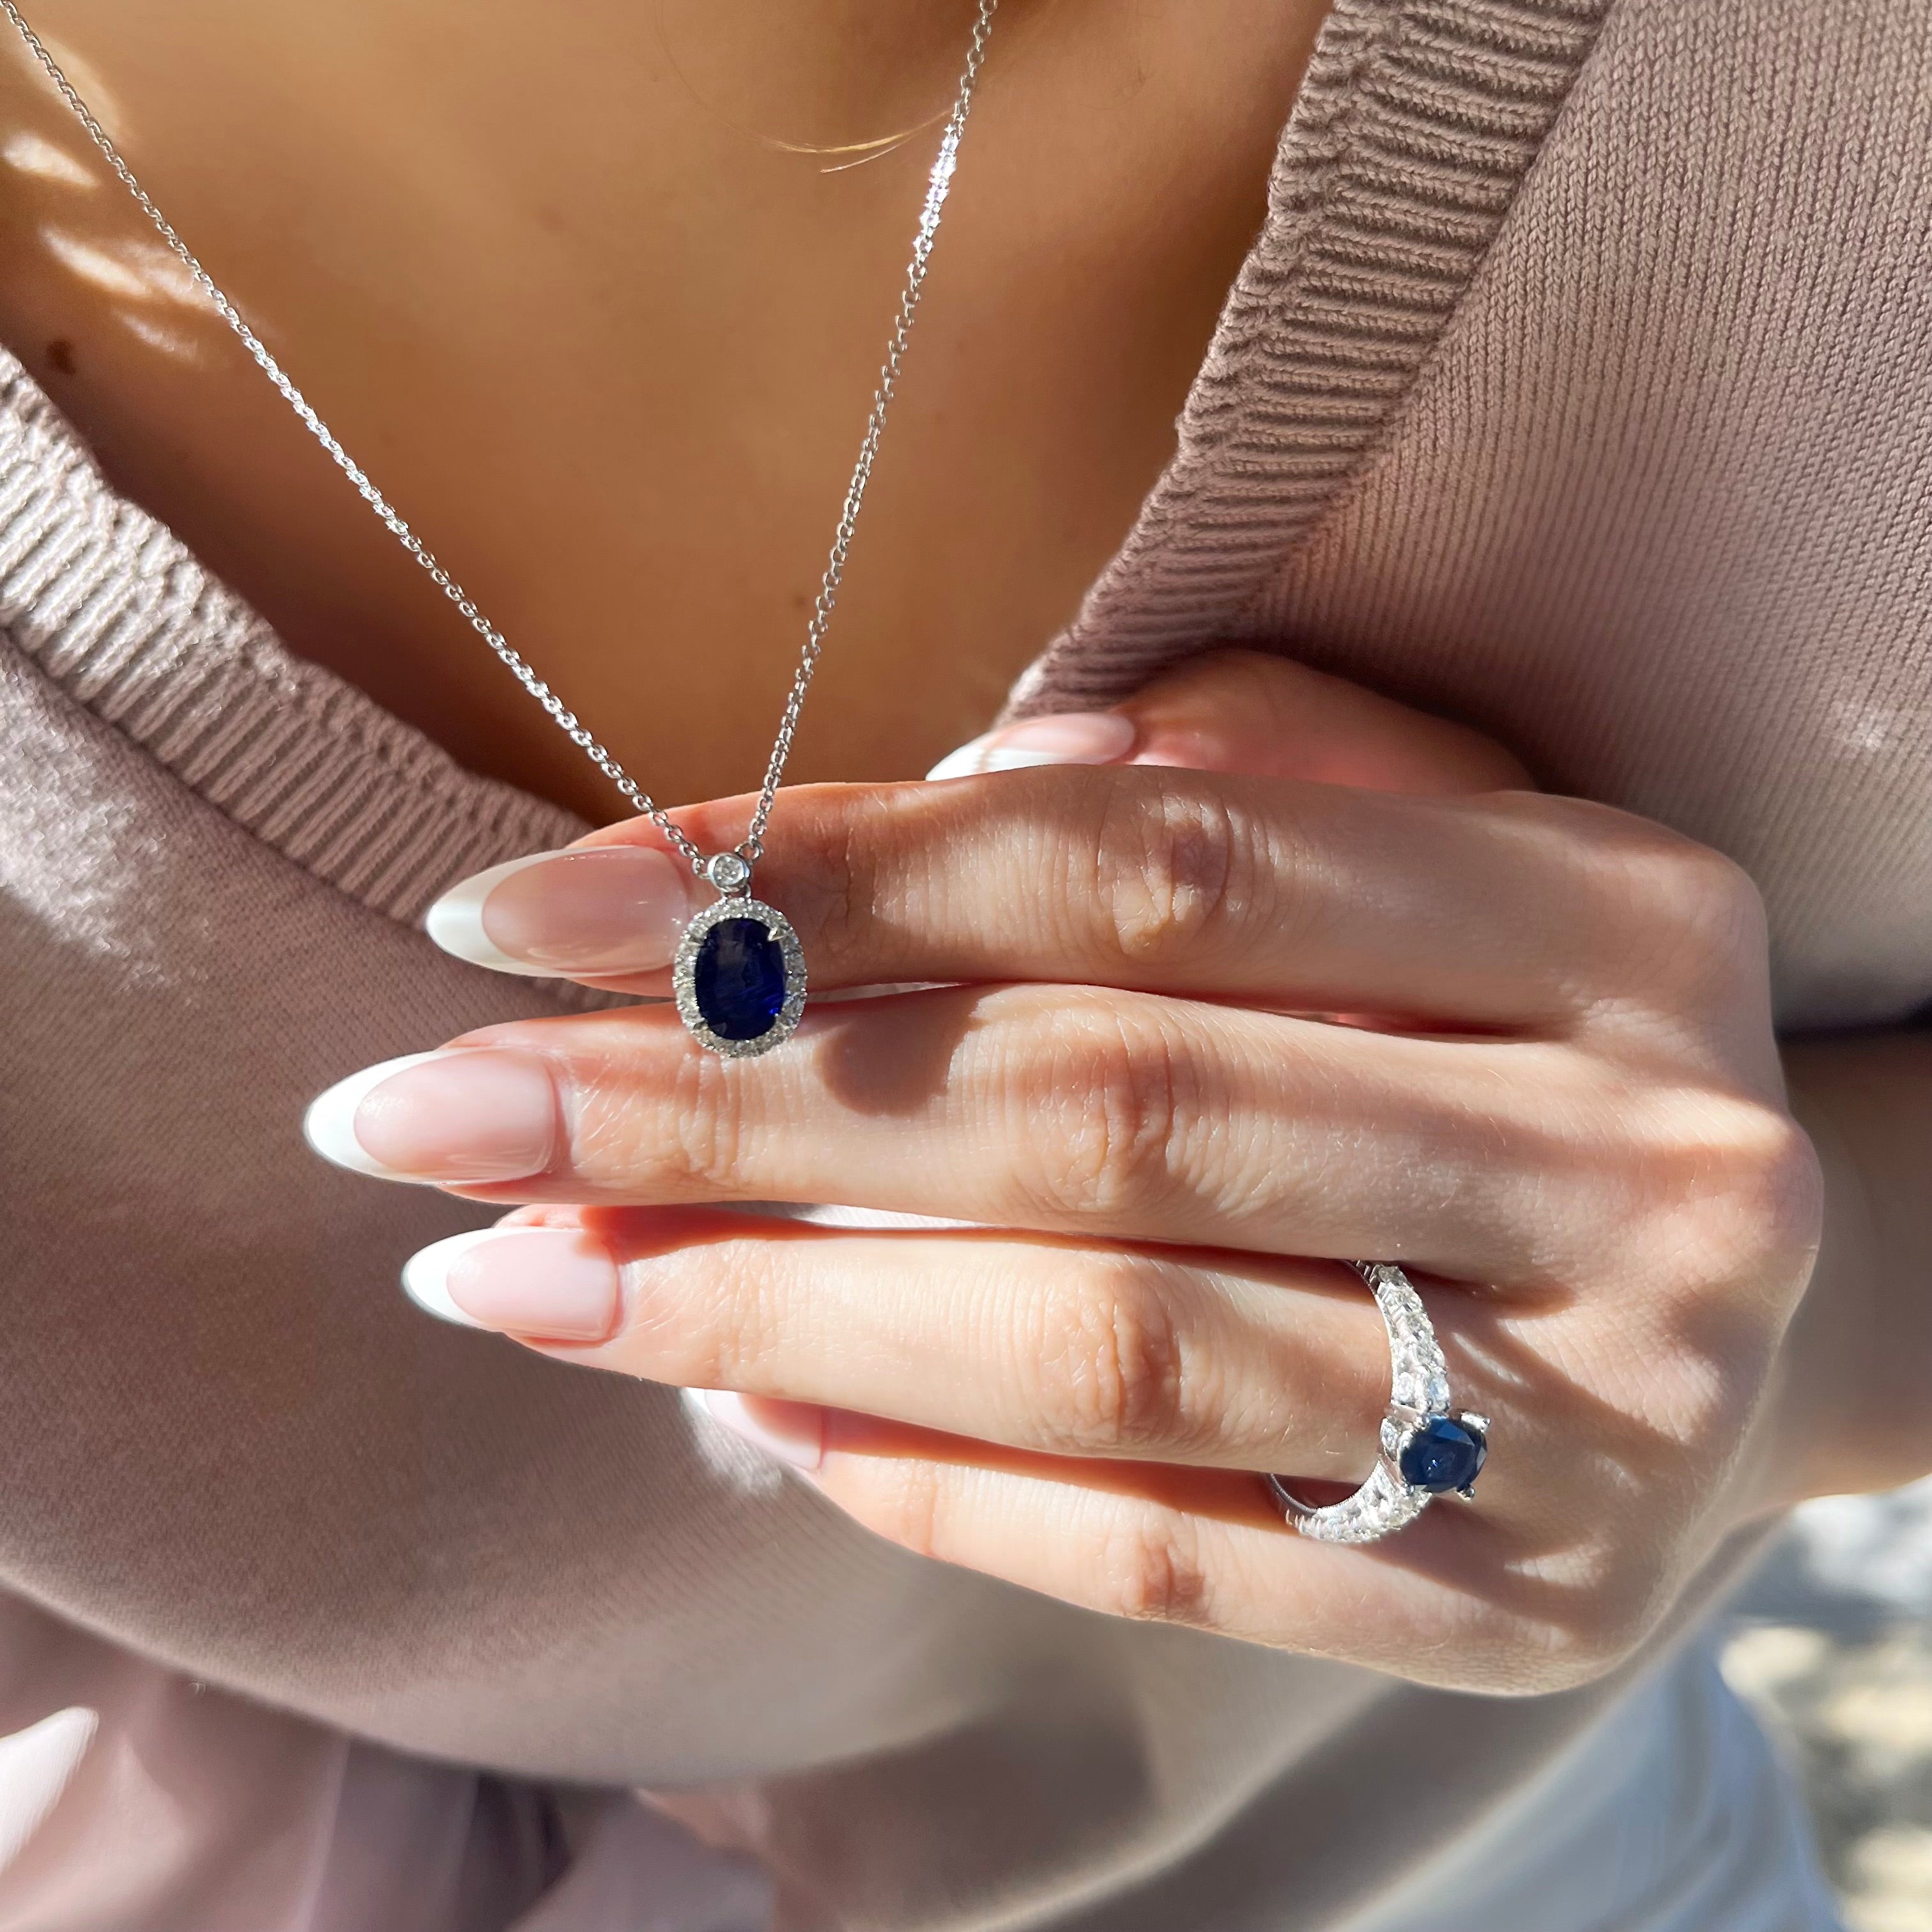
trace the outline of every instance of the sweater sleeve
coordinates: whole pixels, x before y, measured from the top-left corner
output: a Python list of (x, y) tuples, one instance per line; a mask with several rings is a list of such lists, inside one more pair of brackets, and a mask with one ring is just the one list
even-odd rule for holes
[(713, 1852), (624, 1791), (568, 1793), (408, 1757), (226, 1694), (61, 1623), (16, 1599), (0, 1598), (0, 1922), (25, 1932), (366, 1932), (369, 1927), (409, 1925), (414, 1932), (632, 1932), (644, 1916), (668, 1932), (758, 1932), (770, 1915), (766, 1882), (746, 1863)]

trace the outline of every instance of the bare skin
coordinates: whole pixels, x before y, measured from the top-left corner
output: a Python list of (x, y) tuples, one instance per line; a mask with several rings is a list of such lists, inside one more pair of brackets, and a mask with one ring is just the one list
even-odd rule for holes
[[(1526, 791), (1509, 755), (1280, 663), (1226, 661), (1136, 700), (1136, 767), (800, 794), (769, 863), (824, 982), (940, 982), (941, 990), (815, 1012), (794, 1052), (712, 1065), (651, 1008), (499, 1028), (372, 1091), (378, 1166), (509, 1206), (602, 1272), (600, 1324), (487, 1323), (586, 1365), (717, 1387), (765, 1406), (824, 1493), (887, 1537), (1078, 1601), (1496, 1690), (1573, 1683), (1626, 1655), (1712, 1545), (1758, 1514), (1822, 1489), (1892, 1483), (1922, 1471), (1925, 1216), (1921, 1163), (1932, 1071), (1910, 1037), (1778, 1052), (1760, 908), (1736, 868), (1657, 826)], [(163, 200), (396, 498), (619, 751), (672, 797), (732, 793), (757, 774), (862, 411), (931, 139), (830, 176), (745, 130), (832, 142), (907, 125), (944, 103), (969, 7), (584, 6), (564, 46), (508, 10), (357, 5), (302, 17), (206, 1), (152, 17), (122, 0), (62, 0), (44, 21)], [(1106, 556), (1168, 451), (1170, 423), (1246, 242), (1318, 7), (1305, 0), (1012, 0), (842, 629), (795, 773), (864, 779), (912, 772), (970, 733)], [(603, 816), (602, 794), (375, 528), (221, 334), (153, 274), (151, 243), (34, 83), (8, 92), (0, 328), (78, 418), (116, 473), (259, 602), (290, 638), (484, 769)], [(1246, 1471), (1358, 1476), (1382, 1394), (1378, 1324), (1307, 1256), (1397, 1253), (1433, 1275), (1456, 1386), (1501, 1424), (1481, 1510), (1430, 1516), (1391, 1562), (1286, 1536)], [(949, 1320), (989, 1245), (975, 1232), (846, 1240), (730, 1216), (743, 1199), (854, 1199), (1004, 1228), (986, 1322)], [(478, 1136), (514, 1141), (530, 1121), (448, 1103), (452, 1064), (542, 1103), (526, 1164), (462, 1184)], [(1014, 843), (1095, 886), (1057, 927), (1015, 880)], [(713, 847), (742, 830), (742, 799), (690, 814)], [(840, 1311), (838, 1349), (786, 1311)], [(1399, 800), (1362, 789), (1402, 766)], [(855, 853), (875, 890), (841, 889)]]
[[(764, 874), (797, 924), (818, 986), (920, 983), (925, 990), (815, 1008), (787, 1046), (741, 1062), (698, 1055), (662, 1005), (492, 1027), (389, 1074), (356, 1105), (352, 1165), (517, 1208), (503, 1228), (418, 1256), (462, 1318), (574, 1364), (712, 1390), (706, 1405), (887, 1539), (1090, 1607), (1336, 1657), (1438, 1684), (1522, 1694), (1580, 1682), (1627, 1658), (1712, 1552), (1745, 1526), (1810, 1494), (1906, 1480), (1932, 1460), (1925, 1394), (1928, 1054), (1908, 1035), (1820, 1042), (1782, 1060), (1772, 1031), (1763, 909), (1735, 866), (1660, 826), (1584, 802), (1538, 796), (1503, 748), (1280, 659), (1235, 652), (1192, 659), (1122, 707), (1133, 728), (1115, 762), (796, 793)], [(1368, 1473), (1389, 1382), (1382, 1325), (1357, 1284), (1316, 1256), (1394, 1256), (1420, 1271), (1456, 1398), (1496, 1424), (1474, 1509), (1436, 1509), (1386, 1548), (1335, 1549), (1286, 1534), (1252, 1470), (1352, 1484)], [(732, 1211), (772, 1198), (938, 1216), (943, 1231), (835, 1231)], [(742, 823), (742, 799), (685, 816), (708, 849)], [(608, 855), (658, 844), (636, 823), (585, 842)], [(583, 850), (531, 862), (525, 892), (584, 861)]]
[[(973, 2), (586, 1), (534, 32), (529, 9), (438, 0), (266, 9), (224, 1), (44, 0), (28, 12), (170, 216), (359, 459), (511, 636), (646, 784), (674, 802), (739, 791), (760, 772), (862, 427), (937, 131), (965, 47)], [(791, 776), (878, 779), (914, 774), (980, 728), (1118, 543), (1171, 449), (1172, 421), (1262, 214), (1268, 166), (1324, 0), (1006, 0), (874, 497)], [(0, 334), (74, 418), (115, 478), (261, 608), (296, 650), (340, 672), (476, 769), (605, 820), (619, 802), (403, 556), (183, 279), (22, 52), (0, 64)], [(856, 168), (772, 143), (849, 143), (913, 128), (903, 145)]]

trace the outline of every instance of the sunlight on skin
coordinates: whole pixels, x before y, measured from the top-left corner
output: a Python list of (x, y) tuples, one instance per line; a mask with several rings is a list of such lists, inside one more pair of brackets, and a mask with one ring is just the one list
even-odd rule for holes
[(77, 278), (90, 283), (110, 296), (138, 302), (150, 300), (152, 293), (145, 278), (120, 260), (117, 251), (96, 246), (51, 224), (43, 224), (39, 233), (48, 253)]
[[(35, 30), (56, 64), (61, 68), (112, 141), (124, 148), (130, 134), (118, 97), (94, 64), (56, 35), (40, 31), (36, 22)], [(47, 89), (47, 82), (39, 67), (10, 26), (6, 26), (4, 39), (8, 58), (30, 79), (37, 90)]]
[(11, 135), (0, 148), (0, 162), (12, 170), (52, 184), (90, 191), (102, 184), (102, 176), (75, 156), (38, 134), (23, 130)]
[(203, 345), (197, 340), (144, 315), (119, 309), (113, 312), (115, 320), (140, 341), (160, 352), (183, 362), (197, 363), (203, 358)]
[(48, 252), (76, 277), (121, 299), (142, 303), (164, 302), (200, 310), (208, 306), (198, 286), (172, 253), (160, 244), (128, 241), (100, 246), (53, 224), (44, 224), (39, 232)]
[[(88, 148), (77, 147), (31, 127), (10, 131), (0, 146), (0, 166), (31, 186), (46, 214), (35, 229), (45, 260), (110, 300), (104, 315), (144, 346), (179, 363), (193, 365), (204, 361), (206, 346), (187, 314), (166, 319), (156, 310), (195, 311), (197, 317), (212, 317), (212, 310), (196, 284), (170, 251), (150, 236), (122, 233), (127, 212), (110, 204), (95, 204), (85, 226), (75, 221), (67, 196), (115, 185), (106, 165)], [(75, 83), (112, 139), (125, 139), (126, 121), (114, 93), (85, 58), (50, 40), (50, 50)], [(103, 215), (110, 225), (107, 234), (92, 232), (94, 215)], [(31, 82), (38, 91), (44, 88), (39, 70), (29, 62)], [(59, 110), (50, 98), (38, 103), (51, 116)], [(25, 61), (25, 50), (15, 45), (14, 58)], [(57, 196), (67, 213), (54, 215)]]
[[(236, 44), (232, 8), (88, 3), (68, 23), (121, 97), (114, 104), (64, 46), (52, 50), (194, 247), (352, 446), (386, 439), (385, 484), (439, 536), (584, 715), (612, 718), (613, 748), (674, 796), (734, 793), (770, 754), (770, 719), (711, 698), (790, 659), (843, 484), (929, 157), (909, 147), (828, 185), (815, 159), (780, 158), (735, 125), (788, 142), (862, 150), (931, 117), (955, 82), (975, 0), (880, 8), (872, 0), (667, 0), (681, 82), (658, 46), (650, 8), (596, 0), (572, 29), (603, 50), (590, 98), (560, 99), (578, 44), (508, 64), (436, 10), (245, 8), (251, 31)], [(1118, 541), (1172, 448), (1173, 419), (1265, 203), (1268, 166), (1302, 54), (1299, 0), (1142, 0), (1124, 40), (1083, 0), (1014, 0), (1003, 25), (998, 134), (946, 259), (956, 326), (927, 356), (842, 622), (843, 642), (801, 744), (798, 774), (908, 775), (980, 730), (1037, 635), (1051, 634)], [(520, 692), (476, 668), (473, 641), (422, 608), (418, 574), (306, 438), (217, 316), (145, 284), (156, 236), (103, 163), (100, 194), (0, 164), (4, 337), (141, 499), (248, 591), (289, 640), (483, 770), (609, 817), (609, 788)], [(15, 56), (0, 138), (26, 131), (86, 160), (86, 147), (51, 86)], [(634, 630), (638, 532), (652, 567), (652, 697), (609, 634)], [(1103, 258), (1071, 304), (1047, 279), (1072, 235)], [(935, 526), (960, 532), (950, 550), (970, 595), (935, 592), (924, 556)], [(946, 612), (916, 678), (886, 674), (931, 607)], [(602, 178), (585, 99), (626, 130), (621, 164)], [(1051, 542), (1020, 544), (1004, 526), (1034, 522), (1034, 497), (1052, 504)], [(501, 128), (536, 114), (514, 166), (501, 158)], [(998, 424), (961, 446), (953, 424), (990, 406)], [(607, 528), (544, 481), (566, 470)], [(961, 561), (965, 549), (1022, 554), (993, 573)], [(1294, 20), (1265, 62), (1250, 30)], [(890, 718), (850, 694), (884, 686), (895, 692)], [(1178, 218), (1148, 228), (1145, 192)]]

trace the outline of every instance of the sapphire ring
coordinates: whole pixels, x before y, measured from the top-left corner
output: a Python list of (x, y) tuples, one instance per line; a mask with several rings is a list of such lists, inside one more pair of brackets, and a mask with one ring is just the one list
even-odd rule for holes
[(1422, 1300), (1402, 1270), (1390, 1263), (1351, 1263), (1367, 1284), (1388, 1325), (1393, 1372), (1390, 1402), (1380, 1430), (1381, 1457), (1374, 1472), (1356, 1492), (1340, 1502), (1317, 1507), (1300, 1500), (1280, 1475), (1264, 1478), (1286, 1519), (1302, 1533), (1330, 1543), (1360, 1544), (1378, 1540), (1412, 1522), (1436, 1496), (1450, 1492), (1468, 1500), (1487, 1454), (1490, 1420), (1479, 1414), (1451, 1411), (1446, 1364)]

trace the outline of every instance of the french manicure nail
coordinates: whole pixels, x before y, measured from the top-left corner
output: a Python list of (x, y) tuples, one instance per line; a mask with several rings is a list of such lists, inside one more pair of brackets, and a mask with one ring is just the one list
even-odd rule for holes
[(430, 907), (424, 920), (428, 935), (445, 951), (477, 965), (526, 976), (600, 976), (652, 970), (668, 964), (698, 902), (693, 878), (667, 853), (651, 847), (616, 846), (530, 855), (488, 868), (454, 886)]
[(793, 1467), (809, 1472), (818, 1470), (824, 1460), (824, 1410), (814, 1405), (760, 1397), (748, 1397), (728, 1390), (692, 1390), (709, 1416), (722, 1426)]
[(1106, 765), (1125, 757), (1133, 748), (1138, 732), (1132, 721), (1116, 712), (1062, 714), (1030, 719), (986, 734), (950, 754), (926, 775), (930, 781), (1052, 764)]
[(437, 1242), (412, 1256), (402, 1271), (404, 1290), (420, 1307), (446, 1321), (467, 1326), (542, 1339), (584, 1342), (603, 1341), (616, 1328), (621, 1308), (621, 1285), (617, 1266), (605, 1244), (575, 1228), (499, 1227), (474, 1231)]
[(514, 1051), (478, 1048), (448, 1050), (406, 1056), (362, 1070), (325, 1091), (312, 1102), (303, 1121), (304, 1135), (313, 1150), (339, 1166), (377, 1178), (443, 1184), (478, 1184), (525, 1178), (543, 1172), (551, 1162), (556, 1137), (556, 1097), (549, 1071), (537, 1055)]

